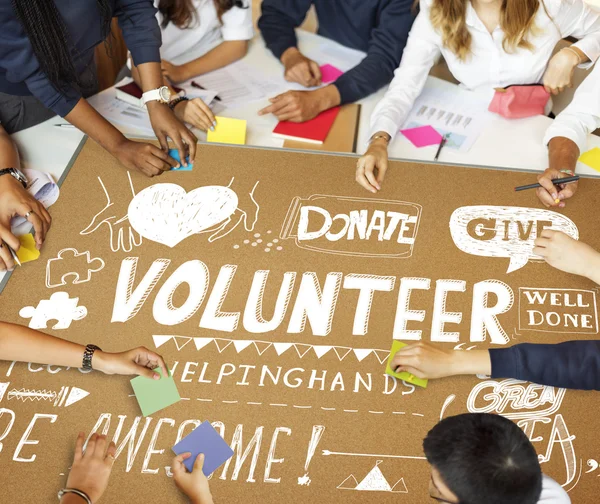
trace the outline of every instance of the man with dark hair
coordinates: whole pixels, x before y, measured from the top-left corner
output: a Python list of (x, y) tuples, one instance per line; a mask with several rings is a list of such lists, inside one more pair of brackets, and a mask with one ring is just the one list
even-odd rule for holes
[(542, 474), (535, 448), (521, 429), (511, 421), (499, 415), (469, 413), (446, 418), (431, 429), (422, 443), (428, 461), (431, 465), (430, 496), (440, 502), (450, 504), (566, 504), (571, 502), (565, 491), (552, 479)]
[(321, 72), (318, 64), (308, 58), (298, 49), (295, 28), (301, 25), (310, 8), (314, 5), (318, 20), (318, 33), (347, 47), (365, 52), (366, 56), (358, 65), (348, 71), (331, 84), (314, 90), (300, 91), (289, 91), (271, 99), (271, 105), (261, 110), (260, 115), (272, 113), (280, 120), (299, 122), (310, 120), (323, 111), (338, 105), (357, 101), (389, 84), (400, 61), (416, 12), (413, 8), (413, 0), (263, 0), (261, 6), (262, 14), (258, 24), (267, 47), (283, 65), (286, 80), (298, 83), (308, 88), (321, 85)]

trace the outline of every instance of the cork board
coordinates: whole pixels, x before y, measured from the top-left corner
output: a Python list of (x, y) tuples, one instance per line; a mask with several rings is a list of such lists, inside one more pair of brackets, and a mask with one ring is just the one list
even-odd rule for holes
[[(591, 502), (597, 488), (597, 395), (509, 381), (462, 377), (430, 382), (426, 390), (384, 377), (385, 363), (393, 338), (435, 340), (466, 351), (521, 342), (554, 342), (598, 337), (596, 285), (527, 258), (531, 240), (542, 226), (566, 230), (599, 249), (598, 223), (589, 213), (600, 206), (600, 180), (587, 180), (562, 214), (543, 212), (532, 192), (514, 193), (512, 187), (531, 181), (531, 174), (392, 161), (384, 190), (374, 198), (354, 184), (355, 157), (200, 145), (193, 172), (171, 172), (153, 180), (125, 172), (97, 145), (88, 140), (75, 163), (52, 212), (54, 223), (40, 260), (16, 271), (0, 298), (1, 319), (28, 324), (19, 311), (62, 291), (86, 308), (58, 314), (69, 328), (47, 331), (84, 344), (92, 342), (114, 352), (140, 345), (157, 348), (171, 365), (183, 401), (149, 418), (141, 417), (127, 378), (36, 365), (0, 363), (0, 484), (6, 501), (22, 499), (25, 481), (28, 501), (50, 502), (65, 483), (77, 431), (96, 429), (115, 439), (119, 452), (105, 502), (184, 502), (168, 476), (172, 446), (202, 420), (211, 420), (237, 454), (211, 477), (212, 492), (218, 502), (279, 503), (283, 502), (426, 503), (429, 476), (420, 441), (441, 417), (469, 411), (499, 412), (518, 422), (534, 442), (545, 471), (569, 491), (573, 502)], [(173, 213), (173, 197), (186, 191), (186, 204)], [(91, 255), (68, 256), (67, 247)]]

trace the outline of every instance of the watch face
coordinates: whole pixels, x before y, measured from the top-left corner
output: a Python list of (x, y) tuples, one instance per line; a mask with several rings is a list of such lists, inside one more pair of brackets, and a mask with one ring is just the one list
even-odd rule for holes
[(171, 94), (169, 90), (166, 86), (164, 86), (159, 89), (159, 90), (161, 101), (165, 102), (169, 102)]

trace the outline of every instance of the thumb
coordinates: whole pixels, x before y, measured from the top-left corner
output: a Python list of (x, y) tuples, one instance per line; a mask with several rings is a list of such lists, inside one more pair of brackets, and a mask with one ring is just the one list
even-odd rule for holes
[(199, 470), (197, 471), (202, 471), (204, 463), (205, 457), (206, 456), (202, 453), (197, 456), (193, 467), (194, 471)]

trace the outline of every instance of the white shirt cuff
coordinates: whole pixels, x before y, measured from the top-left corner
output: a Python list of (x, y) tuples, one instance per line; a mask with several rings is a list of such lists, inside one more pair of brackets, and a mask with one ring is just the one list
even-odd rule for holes
[(395, 122), (388, 118), (380, 117), (375, 120), (372, 124), (370, 130), (369, 139), (376, 133), (382, 131), (386, 133), (390, 136), (390, 143), (394, 138), (398, 132), (399, 126)]
[(562, 137), (566, 138), (574, 142), (579, 147), (580, 155), (587, 151), (587, 133), (583, 128), (579, 128), (572, 124), (556, 124), (556, 120), (547, 130), (543, 140), (544, 145), (548, 145), (553, 138)]
[(578, 65), (578, 68), (584, 69), (586, 70), (592, 67), (598, 58), (599, 56), (597, 47), (598, 47), (597, 41), (593, 40), (587, 40), (583, 39), (571, 45), (571, 47), (576, 47), (582, 51), (590, 60), (590, 61)]

